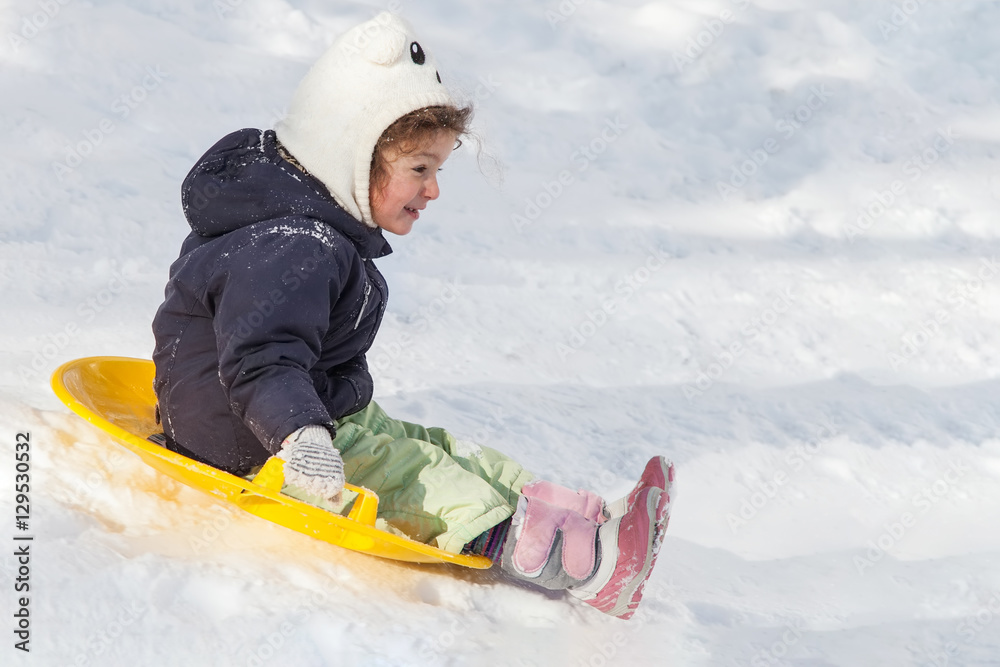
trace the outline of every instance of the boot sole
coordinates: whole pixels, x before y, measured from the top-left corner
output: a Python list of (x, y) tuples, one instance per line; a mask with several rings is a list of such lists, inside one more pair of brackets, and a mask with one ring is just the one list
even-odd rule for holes
[(634, 612), (634, 605), (638, 604), (635, 598), (641, 598), (643, 585), (650, 574), (655, 561), (660, 541), (657, 521), (660, 510), (662, 490), (653, 487), (645, 496), (646, 507), (643, 516), (645, 522), (639, 529), (645, 528), (647, 535), (645, 550), (645, 556), (642, 560), (642, 568), (611, 597), (599, 601), (601, 591), (610, 584), (617, 566), (620, 553), (617, 539), (620, 535), (622, 517), (617, 517), (607, 523), (618, 522), (615, 532), (616, 538), (605, 553), (602, 549), (602, 558), (600, 566), (591, 580), (597, 582), (608, 582), (594, 593), (583, 589), (570, 589), (570, 593), (599, 610), (610, 615), (628, 619)]
[(657, 507), (656, 522), (654, 526), (654, 534), (652, 551), (648, 571), (636, 588), (627, 607), (629, 612), (621, 614), (620, 618), (627, 620), (633, 615), (642, 599), (644, 589), (660, 551), (669, 521), (672, 501), (670, 494), (670, 483), (668, 480), (668, 487), (661, 496)]
[(637, 485), (625, 496), (607, 505), (608, 515), (613, 518), (624, 516), (631, 508), (639, 494), (645, 488), (652, 487), (661, 489), (669, 492), (674, 478), (674, 470), (672, 462), (661, 456), (657, 456), (648, 461)]

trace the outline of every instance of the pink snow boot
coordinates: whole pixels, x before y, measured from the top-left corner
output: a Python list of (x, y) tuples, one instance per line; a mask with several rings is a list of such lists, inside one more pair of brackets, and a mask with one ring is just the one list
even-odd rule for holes
[(599, 524), (610, 518), (624, 516), (633, 505), (640, 491), (646, 488), (658, 488), (669, 492), (674, 476), (672, 463), (660, 455), (648, 461), (639, 481), (629, 494), (608, 504), (600, 495), (584, 490), (573, 491), (566, 487), (544, 480), (533, 481), (523, 487), (520, 494), (543, 500), (553, 505), (574, 511)]
[(669, 514), (669, 495), (659, 488), (646, 487), (637, 492), (632, 505), (624, 516), (611, 518), (601, 524), (570, 509), (559, 507), (536, 497), (522, 495), (511, 523), (501, 558), (501, 568), (514, 577), (553, 590), (568, 589), (570, 593), (603, 612), (626, 619), (632, 616), (642, 597), (643, 588), (655, 562)]
[(581, 489), (576, 491), (545, 480), (537, 480), (524, 485), (521, 491), (522, 495), (542, 500), (552, 505), (573, 511), (598, 524), (603, 523), (608, 517), (605, 512), (606, 501), (595, 493)]
[(561, 590), (589, 579), (596, 569), (598, 523), (574, 511), (551, 504), (541, 499), (522, 495), (512, 519), (502, 554), (501, 568), (515, 577), (552, 590)]
[(637, 492), (632, 505), (624, 516), (612, 518), (599, 528), (599, 558), (597, 570), (590, 579), (582, 584), (569, 587), (569, 593), (604, 613), (624, 619), (631, 619), (641, 600), (645, 584), (655, 564), (669, 517), (669, 494), (655, 487), (646, 487)]

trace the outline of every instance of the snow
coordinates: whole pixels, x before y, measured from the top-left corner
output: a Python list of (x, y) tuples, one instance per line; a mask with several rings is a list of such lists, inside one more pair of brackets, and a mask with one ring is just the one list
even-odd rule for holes
[(607, 618), (574, 600), (501, 581), (494, 573), (382, 561), (325, 545), (236, 511), (158, 474), (68, 412), (48, 389), (48, 375), (63, 360), (101, 354), (149, 357), (154, 345), (149, 325), (186, 228), (180, 212), (179, 184), (194, 160), (223, 135), (239, 127), (273, 127), (300, 78), (334, 37), (386, 5), (295, 0), (136, 0), (13, 0), (0, 7), (0, 120), (9, 131), (0, 160), (0, 283), (7, 317), (0, 331), (0, 512), (13, 538), (15, 433), (29, 430), (32, 441), (31, 655), (13, 649), (15, 560), (5, 547), (0, 608), (7, 620), (4, 665), (436, 665), (994, 665), (1000, 663), (1000, 408), (1000, 277), (998, 273), (1000, 6), (990, 2), (805, 0), (617, 2), (403, 3), (402, 12), (435, 55), (456, 94), (475, 102), (482, 154), (468, 141), (441, 172), (442, 196), (380, 264), (392, 289), (385, 322), (372, 354), (377, 398), (394, 417), (449, 428), (462, 440), (503, 449), (548, 479), (616, 497), (628, 490), (650, 455), (668, 454), (677, 464), (679, 494), (642, 612), (629, 623)]

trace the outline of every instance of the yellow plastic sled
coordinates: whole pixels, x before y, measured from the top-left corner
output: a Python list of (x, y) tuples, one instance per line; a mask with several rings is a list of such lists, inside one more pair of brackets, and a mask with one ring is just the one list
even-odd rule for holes
[(153, 468), (185, 484), (223, 499), (250, 513), (304, 534), (342, 547), (385, 558), (418, 563), (446, 562), (479, 569), (491, 567), (491, 561), (483, 556), (454, 554), (374, 527), (379, 499), (374, 492), (348, 484), (347, 488), (359, 494), (348, 516), (338, 515), (280, 493), (283, 482), (283, 461), (272, 456), (252, 481), (225, 472), (171, 451), (146, 439), (161, 430), (155, 423), (154, 411), (156, 400), (153, 390), (154, 364), (148, 360), (120, 357), (89, 357), (65, 363), (53, 373), (52, 387), (58, 397), (73, 411), (97, 427), (113, 436)]

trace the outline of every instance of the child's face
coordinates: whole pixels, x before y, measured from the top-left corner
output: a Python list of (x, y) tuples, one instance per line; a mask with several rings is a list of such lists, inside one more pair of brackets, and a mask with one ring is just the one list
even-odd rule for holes
[(451, 153), (456, 143), (456, 133), (441, 130), (410, 154), (399, 156), (387, 156), (389, 180), (380, 193), (371, 193), (373, 220), (382, 229), (398, 235), (404, 235), (410, 232), (414, 223), (419, 217), (419, 212), (425, 208), (428, 202), (437, 198), (440, 194), (437, 182), (437, 172)]

